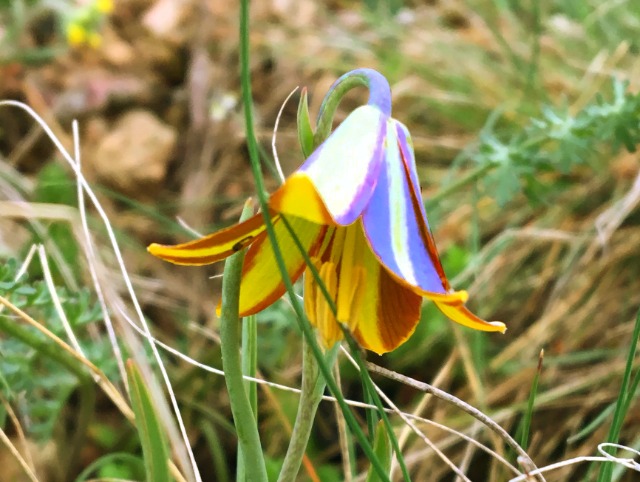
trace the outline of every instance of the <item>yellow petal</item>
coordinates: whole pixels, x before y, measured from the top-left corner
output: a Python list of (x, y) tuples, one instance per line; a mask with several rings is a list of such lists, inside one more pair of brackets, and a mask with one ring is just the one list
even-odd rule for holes
[(495, 321), (489, 322), (478, 317), (466, 308), (462, 302), (452, 302), (448, 303), (442, 301), (434, 300), (437, 307), (450, 319), (464, 326), (482, 331), (505, 333), (506, 327), (503, 323)]
[(294, 173), (285, 182), (269, 199), (269, 204), (270, 208), (276, 211), (293, 216), (299, 217), (318, 224), (333, 224), (332, 219), (309, 177), (303, 173)]
[[(240, 316), (247, 316), (262, 310), (280, 298), (286, 291), (269, 239), (266, 235), (262, 235), (249, 249), (245, 257), (240, 290)], [(275, 235), (290, 278), (294, 281), (300, 277), (306, 265), (304, 258), (281, 217), (275, 217), (274, 222)], [(315, 254), (326, 233), (327, 227), (288, 215), (287, 220), (305, 251), (311, 256)]]
[[(324, 346), (328, 349), (332, 347), (336, 342), (341, 340), (343, 336), (342, 331), (339, 326), (330, 305), (327, 301), (318, 284), (315, 287), (316, 291), (315, 296), (316, 300), (315, 305), (316, 310), (314, 318), (315, 324), (318, 330)], [(319, 274), (331, 298), (335, 300), (338, 282), (336, 267), (332, 262), (321, 264)]]
[(345, 228), (337, 228), (345, 234), (341, 249), (340, 274), (339, 284), (337, 296), (337, 319), (347, 324), (352, 331), (355, 327), (355, 321), (352, 314), (356, 308), (355, 305), (360, 302), (360, 294), (364, 281), (364, 270), (362, 267), (362, 262), (363, 252), (362, 247), (358, 243), (358, 232), (361, 230), (359, 222)]
[[(248, 220), (193, 241), (176, 245), (169, 245), (151, 244), (147, 249), (149, 253), (166, 261), (182, 265), (201, 265), (210, 264), (225, 258), (254, 242), (266, 230), (263, 221), (263, 215), (259, 213)], [(273, 223), (277, 221), (277, 215), (273, 216)]]
[[(316, 282), (310, 269), (307, 267), (304, 274), (304, 289), (303, 293), (304, 309), (312, 326), (317, 326), (317, 319), (316, 315), (317, 311), (317, 297)], [(317, 272), (319, 273), (321, 264), (319, 258), (313, 256), (312, 261)]]

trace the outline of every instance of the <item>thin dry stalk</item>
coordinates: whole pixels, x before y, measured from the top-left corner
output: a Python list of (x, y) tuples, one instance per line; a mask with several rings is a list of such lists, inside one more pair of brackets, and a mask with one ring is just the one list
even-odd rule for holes
[[(521, 457), (535, 467), (535, 465), (529, 456), (509, 434), (499, 425), (493, 420), (480, 411), (454, 396), (427, 384), (389, 370), (371, 363), (367, 363), (368, 369), (374, 372), (396, 381), (400, 382), (424, 392), (426, 392), (461, 409), (481, 422), (493, 431), (497, 433), (504, 442), (509, 446)], [(538, 475), (536, 480), (545, 481), (542, 476)]]
[[(382, 399), (403, 421), (426, 445), (430, 447), (451, 470), (466, 482), (471, 482), (465, 474), (461, 472), (455, 464), (438, 448), (423, 432), (419, 430), (411, 420), (401, 411), (397, 407), (385, 393), (372, 381), (373, 387)], [(341, 346), (341, 351), (358, 372), (360, 369), (357, 363), (346, 349)], [(397, 453), (396, 457), (400, 455)]]
[(34, 462), (25, 435), (24, 431), (10, 403), (6, 399), (3, 394), (0, 393), (0, 400), (15, 430), (19, 441), (22, 446), (23, 451), (22, 455), (25, 461), (34, 474), (36, 471)]
[(4, 446), (8, 449), (11, 454), (15, 459), (25, 474), (31, 482), (39, 482), (35, 474), (29, 465), (26, 461), (22, 456), (19, 451), (11, 441), (4, 431), (0, 427), (0, 440)]

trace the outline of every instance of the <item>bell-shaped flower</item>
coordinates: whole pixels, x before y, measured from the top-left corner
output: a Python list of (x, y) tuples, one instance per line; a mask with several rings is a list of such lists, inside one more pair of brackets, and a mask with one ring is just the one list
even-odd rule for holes
[[(467, 292), (452, 290), (443, 269), (427, 219), (419, 185), (412, 142), (405, 126), (390, 116), (390, 90), (384, 77), (368, 68), (346, 74), (366, 76), (371, 93), (369, 103), (354, 110), (283, 184), (269, 199), (268, 203), (277, 241), (285, 260), (289, 276), (295, 281), (305, 272), (304, 301), (306, 314), (328, 348), (343, 337), (338, 322), (345, 323), (361, 346), (379, 354), (394, 350), (413, 333), (420, 318), (422, 297), (429, 298), (450, 319), (468, 327), (484, 331), (505, 331), (504, 323), (483, 321), (466, 308)], [(251, 315), (271, 305), (286, 292), (263, 221), (263, 214), (259, 213), (246, 221), (193, 241), (173, 246), (151, 244), (148, 249), (151, 254), (176, 264), (201, 265), (216, 262), (247, 246), (240, 290), (240, 316)], [(300, 244), (313, 263), (336, 308), (334, 313), (300, 251)], [(296, 234), (298, 244), (291, 234), (290, 229)]]

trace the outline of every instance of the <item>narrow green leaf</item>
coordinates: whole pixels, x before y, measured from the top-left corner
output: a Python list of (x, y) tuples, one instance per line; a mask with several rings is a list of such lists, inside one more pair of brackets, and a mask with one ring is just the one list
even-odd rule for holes
[(544, 350), (540, 350), (539, 359), (537, 368), (532, 385), (526, 411), (520, 427), (520, 438), (519, 442), (522, 448), (526, 450), (528, 445), (530, 428), (532, 419), (536, 395), (537, 395), (539, 379), (541, 373), (544, 356)]
[(601, 426), (611, 415), (614, 411), (617, 402), (612, 402), (614, 403), (609, 404), (606, 408), (587, 425), (581, 430), (577, 433), (567, 439), (567, 443), (570, 444), (576, 443), (582, 440), (591, 434)]
[(135, 474), (142, 473), (143, 467), (143, 461), (138, 457), (125, 452), (115, 452), (103, 456), (94, 461), (81, 472), (76, 478), (74, 482), (84, 482), (90, 479), (93, 474), (100, 474), (100, 470), (107, 471), (111, 467), (115, 467), (122, 476), (126, 475), (130, 478)]
[[(609, 433), (605, 442), (614, 444), (619, 442), (619, 439), (626, 416), (631, 405), (631, 400), (640, 381), (640, 377), (637, 372), (632, 381), (632, 372), (638, 343), (640, 339), (640, 310), (637, 315), (634, 330), (630, 342), (630, 346), (620, 391), (617, 400), (612, 423)], [(607, 482), (612, 479), (613, 463), (607, 462), (601, 465), (598, 477), (598, 482)], [(613, 449), (608, 447), (604, 450), (611, 454)]]
[(146, 386), (140, 370), (133, 360), (128, 360), (126, 369), (130, 388), (130, 396), (135, 417), (135, 421), (141, 443), (147, 480), (157, 482), (171, 482), (168, 466), (169, 454), (164, 431), (156, 413), (152, 398)]
[[(390, 474), (392, 458), (392, 449), (390, 440), (384, 423), (381, 419), (377, 425), (375, 432), (375, 436), (373, 448), (375, 453), (385, 470), (387, 474)], [(382, 480), (371, 465), (367, 475), (366, 482), (381, 482)]]
[(209, 421), (205, 421), (201, 427), (202, 433), (209, 448), (211, 459), (213, 463), (213, 480), (220, 482), (231, 482), (231, 477), (229, 473), (227, 456), (225, 453), (224, 446), (218, 434), (213, 422)]
[[(245, 318), (242, 323), (242, 334), (241, 351), (242, 371), (243, 375), (255, 378), (257, 373), (257, 352), (258, 348), (257, 341), (257, 320), (255, 314)], [(246, 380), (244, 382), (246, 392), (253, 410), (254, 417), (257, 419), (258, 415), (257, 410), (257, 383)]]
[(298, 136), (302, 152), (305, 159), (310, 156), (314, 149), (314, 133), (311, 124), (308, 106), (308, 97), (306, 88), (303, 87), (298, 107), (297, 118)]
[[(257, 323), (256, 316), (252, 315), (245, 318), (242, 324), (241, 361), (242, 375), (255, 377), (257, 372)], [(258, 418), (257, 399), (257, 387), (256, 383), (244, 380), (244, 387), (252, 410), (253, 416), (257, 423)], [(242, 444), (238, 447), (237, 470), (237, 480), (242, 481), (246, 479), (245, 462), (245, 458), (242, 452)], [(246, 207), (248, 213), (253, 211)]]
[[(373, 410), (366, 410), (366, 418), (369, 437), (370, 440), (373, 444), (374, 440), (376, 431), (376, 425), (380, 422), (380, 417), (378, 417), (377, 412)], [(371, 405), (374, 403), (363, 379), (362, 382), (363, 394), (364, 402)]]
[[(236, 480), (240, 482), (267, 482), (267, 475), (256, 418), (244, 384), (240, 349), (241, 339), (241, 320), (239, 316), (239, 306), (240, 286), (243, 262), (245, 253), (241, 250), (228, 258), (224, 264), (222, 291), (222, 299), (220, 315), (220, 330), (222, 365), (225, 375), (225, 381), (238, 440), (238, 458), (236, 476)], [(248, 219), (252, 212), (252, 203), (249, 199), (245, 204), (240, 218), (241, 222)]]

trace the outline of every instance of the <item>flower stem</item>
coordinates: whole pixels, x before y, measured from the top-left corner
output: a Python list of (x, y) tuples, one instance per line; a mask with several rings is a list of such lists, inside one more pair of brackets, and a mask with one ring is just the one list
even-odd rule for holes
[[(239, 303), (241, 273), (244, 259), (244, 251), (240, 251), (228, 258), (225, 264), (223, 277), (220, 331), (222, 362), (233, 417), (238, 439), (238, 453), (244, 466), (243, 470), (239, 470), (239, 474), (243, 472), (247, 480), (253, 482), (267, 482), (267, 474), (255, 416), (244, 385), (240, 352), (240, 332)], [(241, 220), (248, 218), (252, 211), (248, 202), (244, 208)]]
[(363, 86), (368, 88), (370, 93), (368, 104), (376, 106), (385, 116), (391, 116), (391, 92), (390, 87), (386, 79), (379, 73), (371, 69), (358, 69), (345, 74), (337, 79), (326, 94), (320, 107), (317, 119), (317, 128), (314, 137), (315, 148), (322, 143), (329, 135), (331, 131), (334, 117), (337, 108), (344, 95), (350, 90), (356, 87)]
[[(302, 383), (298, 409), (290, 441), (279, 477), (277, 482), (288, 482), (295, 481), (307, 446), (316, 412), (323, 395), (326, 383), (320, 372), (318, 363), (308, 342), (303, 338)], [(327, 354), (327, 365), (332, 366), (335, 362), (337, 351), (337, 346)]]
[[(253, 123), (251, 83), (249, 56), (249, 0), (240, 0), (240, 68), (247, 145), (258, 198), (264, 219), (267, 236), (271, 245), (277, 266), (281, 273), (283, 282), (296, 315), (296, 320), (310, 346), (319, 365), (319, 369), (331, 392), (335, 396), (349, 426), (360, 443), (365, 454), (370, 460), (377, 472), (384, 481), (390, 480), (349, 406), (348, 406), (333, 377), (330, 369), (323, 360), (324, 356), (310, 324), (304, 315), (303, 309), (297, 297), (276, 237), (275, 231), (268, 207), (268, 200), (260, 164), (259, 151), (257, 145)], [(305, 261), (311, 269), (309, 256), (302, 249), (301, 254), (305, 256)], [(297, 241), (296, 245), (300, 250), (300, 245)]]

